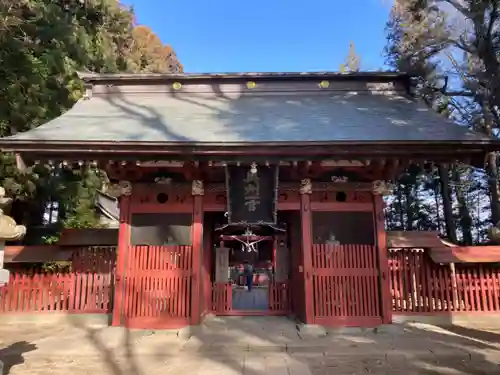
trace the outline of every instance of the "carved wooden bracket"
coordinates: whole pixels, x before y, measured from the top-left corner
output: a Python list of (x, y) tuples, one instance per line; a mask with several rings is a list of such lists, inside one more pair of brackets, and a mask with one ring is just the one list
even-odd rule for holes
[(204, 194), (204, 185), (202, 180), (193, 180), (192, 183), (192, 195), (195, 196), (203, 196)]
[(116, 184), (111, 184), (104, 189), (103, 189), (105, 193), (116, 198), (118, 198), (122, 196), (130, 196), (132, 193), (132, 184), (128, 181), (120, 181)]
[(378, 180), (373, 182), (372, 187), (372, 191), (374, 195), (379, 195), (384, 196), (391, 195), (393, 190), (391, 184), (387, 183), (386, 181)]
[(299, 190), (301, 195), (304, 194), (312, 194), (312, 183), (310, 179), (302, 179), (300, 183), (300, 185)]
[(488, 235), (491, 240), (496, 241), (500, 241), (500, 222), (496, 222), (495, 226), (489, 228), (488, 231)]

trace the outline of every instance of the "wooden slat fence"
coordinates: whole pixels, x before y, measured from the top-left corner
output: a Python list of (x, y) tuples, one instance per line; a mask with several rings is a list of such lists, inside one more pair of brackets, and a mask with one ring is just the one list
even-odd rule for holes
[(269, 284), (269, 308), (271, 311), (278, 312), (288, 313), (291, 307), (290, 304), (290, 295), (291, 297), (290, 288), (290, 282), (273, 282)]
[(500, 267), (487, 264), (455, 264), (455, 275), (453, 275), (450, 265), (435, 264), (424, 250), (410, 249), (412, 250), (389, 250), (389, 266), (393, 312), (401, 314), (433, 314), (457, 312), (500, 312)]
[(229, 313), (232, 309), (232, 287), (231, 283), (212, 283), (212, 306), (211, 308), (214, 313), (224, 314)]
[(173, 328), (188, 323), (191, 315), (192, 250), (192, 246), (131, 246), (126, 263), (125, 277), (124, 316), (126, 326), (137, 328)]
[(314, 244), (312, 251), (313, 277), (314, 307), (314, 314), (316, 323), (332, 326), (337, 325), (360, 325), (369, 326), (381, 323), (381, 315), (379, 285), (379, 273), (377, 265), (377, 248), (370, 245), (334, 245)]
[(115, 248), (111, 247), (101, 248), (79, 249), (73, 253), (72, 266), (70, 271), (63, 273), (57, 273), (45, 272), (38, 270), (33, 273), (27, 273), (19, 272), (11, 273), (9, 283), (0, 288), (0, 313), (18, 312), (52, 311), (62, 311), (78, 313), (107, 313), (111, 311), (112, 305), (113, 278), (115, 265)]

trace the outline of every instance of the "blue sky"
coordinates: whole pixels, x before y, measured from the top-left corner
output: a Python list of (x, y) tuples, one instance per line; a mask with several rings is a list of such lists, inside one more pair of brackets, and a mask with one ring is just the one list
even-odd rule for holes
[(376, 70), (383, 66), (382, 50), (385, 44), (384, 27), (390, 10), (386, 2), (379, 0), (360, 0), (342, 1), (328, 0), (290, 1), (256, 0), (249, 1), (207, 0), (190, 1), (186, 0), (121, 0), (134, 7), (138, 23), (149, 26), (163, 41), (173, 47), (187, 72), (229, 72), (314, 71), (337, 70), (347, 54), (350, 41), (354, 42), (361, 59), (362, 70)]

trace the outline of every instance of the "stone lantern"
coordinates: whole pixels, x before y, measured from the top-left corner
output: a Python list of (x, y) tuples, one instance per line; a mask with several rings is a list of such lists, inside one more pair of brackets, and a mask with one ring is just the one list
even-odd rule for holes
[(5, 285), (9, 280), (9, 271), (4, 268), (4, 257), (5, 241), (16, 241), (22, 239), (26, 233), (26, 227), (21, 225), (17, 225), (13, 218), (7, 215), (8, 212), (12, 203), (12, 198), (5, 197), (5, 189), (0, 186), (0, 286)]

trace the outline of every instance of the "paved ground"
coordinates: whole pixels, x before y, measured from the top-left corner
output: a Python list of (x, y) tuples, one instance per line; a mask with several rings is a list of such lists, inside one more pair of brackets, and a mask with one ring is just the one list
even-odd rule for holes
[(238, 310), (267, 310), (269, 307), (269, 292), (267, 287), (254, 287), (250, 292), (243, 288), (233, 286), (232, 295), (232, 305), (233, 309)]
[(179, 338), (173, 333), (145, 331), (130, 331), (94, 324), (84, 324), (76, 317), (68, 317), (61, 323), (10, 323), (0, 325), (0, 357), (6, 364), (6, 373), (13, 375), (67, 374), (74, 375), (152, 375), (157, 374), (242, 375), (298, 375), (397, 374), (412, 375), (451, 374), (455, 375), (482, 374), (500, 375), (500, 332), (472, 328), (456, 327), (448, 329), (425, 325), (390, 326), (377, 333), (354, 330), (332, 331), (326, 337), (318, 339), (300, 339), (292, 323), (282, 318), (212, 318), (188, 340)]

